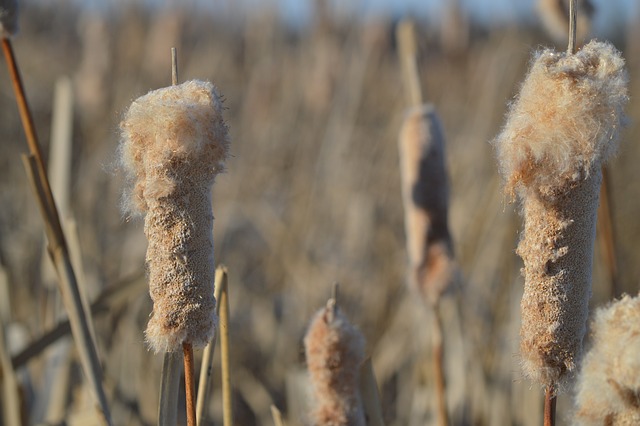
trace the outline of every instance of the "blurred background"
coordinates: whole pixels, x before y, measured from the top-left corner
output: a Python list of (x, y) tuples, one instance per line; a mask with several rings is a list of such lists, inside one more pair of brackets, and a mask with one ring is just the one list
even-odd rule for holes
[[(503, 194), (490, 141), (498, 132), (507, 107), (526, 71), (531, 52), (546, 45), (566, 49), (566, 42), (536, 1), (480, 0), (333, 1), (317, 0), (70, 1), (22, 1), (19, 31), (13, 42), (78, 273), (88, 300), (93, 303), (96, 335), (115, 423), (119, 425), (155, 425), (162, 358), (147, 351), (143, 334), (151, 307), (145, 280), (143, 220), (126, 216), (120, 207), (124, 181), (117, 162), (119, 120), (134, 98), (171, 83), (170, 47), (177, 47), (180, 81), (196, 78), (213, 81), (224, 95), (232, 141), (226, 172), (218, 177), (213, 191), (215, 260), (229, 267), (233, 400), (236, 425), (271, 425), (270, 404), (278, 406), (290, 425), (304, 424), (306, 381), (302, 340), (309, 318), (328, 300), (333, 282), (340, 282), (340, 305), (365, 336), (377, 377), (386, 425), (426, 425), (436, 422), (429, 330), (430, 315), (405, 286), (406, 255), (396, 139), (408, 101), (404, 91), (395, 30), (400, 19), (413, 18), (418, 36), (418, 65), (425, 98), (436, 106), (444, 125), (451, 190), (450, 221), (460, 273), (459, 281), (443, 302), (449, 411), (453, 425), (541, 425), (543, 391), (521, 376), (518, 358), (519, 303), (522, 292), (521, 261), (514, 252), (522, 222)], [(0, 319), (21, 387), (27, 424), (99, 424), (69, 334), (39, 346), (31, 344), (51, 332), (65, 316), (46, 251), (42, 222), (19, 157), (27, 150), (6, 65), (0, 69)], [(617, 266), (614, 286), (601, 245), (595, 245), (592, 307), (601, 305), (623, 292), (637, 294), (639, 272), (640, 197), (637, 135), (640, 113), (638, 78), (640, 71), (640, 5), (632, 0), (594, 1), (590, 34), (613, 42), (629, 63), (631, 103), (618, 157), (607, 168)], [(219, 358), (216, 354), (213, 396), (205, 424), (221, 424)], [(569, 391), (559, 397), (558, 424), (570, 424), (571, 396)]]

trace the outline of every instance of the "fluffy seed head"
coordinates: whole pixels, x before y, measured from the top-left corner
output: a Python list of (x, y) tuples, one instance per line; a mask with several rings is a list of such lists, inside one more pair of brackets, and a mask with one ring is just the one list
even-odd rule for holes
[(405, 221), (405, 228), (410, 267), (410, 281), (413, 287), (417, 287), (428, 302), (434, 305), (453, 280), (455, 269), (452, 240), (448, 228), (448, 214), (449, 190), (447, 172), (445, 162), (445, 144), (441, 123), (432, 105), (424, 105), (408, 110), (399, 135), (399, 151)]
[(516, 192), (522, 201), (525, 227), (517, 252), (524, 260), (525, 289), (522, 301), (521, 355), (525, 374), (544, 385), (562, 385), (579, 360), (588, 312), (588, 302), (591, 292), (591, 270), (602, 163), (615, 152), (627, 97), (627, 78), (622, 57), (609, 43), (591, 42), (575, 55), (569, 55), (546, 50), (536, 55), (518, 97), (510, 108), (504, 128), (494, 141), (502, 173), (506, 181), (505, 191), (513, 196)]
[(188, 342), (197, 347), (206, 345), (213, 336), (215, 328), (215, 300), (213, 294), (214, 272), (211, 195), (211, 188), (216, 174), (220, 172), (229, 146), (228, 133), (222, 117), (222, 106), (219, 95), (211, 82), (190, 81), (182, 84), (153, 91), (133, 102), (121, 123), (122, 139), (120, 150), (122, 163), (134, 186), (128, 204), (132, 210), (145, 214), (145, 233), (149, 241), (146, 259), (149, 276), (150, 293), (154, 306), (146, 333), (147, 341), (155, 352), (168, 352), (180, 350), (182, 342)]
[(304, 340), (307, 365), (314, 392), (313, 410), (312, 414), (313, 424), (317, 426), (365, 426), (365, 421), (358, 389), (358, 378), (360, 366), (364, 360), (364, 337), (347, 319), (338, 308), (330, 304), (314, 315)]
[(17, 0), (0, 0), (0, 38), (7, 38), (13, 35), (17, 32), (18, 28), (18, 4)]
[(585, 356), (578, 380), (576, 402), (576, 424), (587, 426), (605, 425), (620, 426), (640, 425), (640, 359), (638, 355), (640, 351), (640, 297), (625, 297), (597, 311), (592, 326), (592, 346)]

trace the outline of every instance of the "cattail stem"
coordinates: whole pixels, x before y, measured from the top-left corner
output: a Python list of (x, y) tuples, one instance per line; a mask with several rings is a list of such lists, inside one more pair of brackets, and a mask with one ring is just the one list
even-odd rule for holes
[(219, 302), (220, 306), (220, 325), (221, 359), (222, 392), (223, 406), (223, 422), (224, 426), (233, 426), (232, 395), (230, 373), (229, 338), (229, 304), (227, 280), (223, 280), (223, 287), (221, 290)]
[(556, 408), (556, 404), (557, 396), (555, 390), (553, 386), (547, 386), (545, 392), (544, 415), (544, 426), (555, 426)]
[(37, 168), (37, 172), (36, 176), (42, 189), (46, 202), (43, 207), (46, 211), (46, 215), (52, 219), (52, 229), (54, 233), (51, 237), (56, 239), (49, 238), (50, 243), (56, 242), (64, 245), (65, 241), (60, 222), (48, 179), (32, 116), (28, 103), (17, 61), (9, 38), (3, 38), (1, 39), (3, 53), (6, 60), (18, 106), (20, 116), (25, 133), (30, 154), (34, 157)]
[(439, 304), (433, 308), (434, 315), (433, 328), (433, 365), (435, 381), (437, 403), (438, 421), (438, 426), (447, 426), (449, 423), (447, 408), (446, 389), (443, 356), (444, 351), (443, 344), (443, 328)]
[(193, 348), (190, 343), (184, 342), (183, 345), (185, 384), (186, 403), (187, 425), (190, 426), (196, 426), (196, 408), (195, 381), (194, 379), (195, 375), (194, 371), (195, 371), (194, 363)]
[(577, 7), (577, 0), (570, 0), (569, 21), (569, 39), (567, 53), (570, 54), (574, 54), (576, 51), (576, 39)]
[(415, 33), (415, 26), (413, 22), (409, 20), (404, 20), (398, 26), (396, 36), (399, 44), (400, 56), (404, 77), (405, 87), (408, 99), (411, 106), (420, 106), (423, 102), (423, 95), (419, 75), (417, 63), (417, 45)]

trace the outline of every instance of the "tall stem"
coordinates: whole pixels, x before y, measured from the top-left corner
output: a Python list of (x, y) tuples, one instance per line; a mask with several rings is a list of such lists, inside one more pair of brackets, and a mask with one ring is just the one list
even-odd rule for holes
[(556, 408), (556, 398), (555, 387), (551, 385), (548, 385), (545, 392), (544, 415), (544, 426), (555, 426)]

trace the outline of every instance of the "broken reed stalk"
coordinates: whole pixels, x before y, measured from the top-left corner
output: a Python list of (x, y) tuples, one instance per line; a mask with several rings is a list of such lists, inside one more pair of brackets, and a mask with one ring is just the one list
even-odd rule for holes
[(272, 417), (274, 424), (274, 426), (285, 426), (283, 421), (281, 412), (280, 411), (276, 406), (272, 404), (270, 407), (270, 412), (271, 410)]
[(83, 370), (90, 384), (91, 393), (97, 402), (104, 422), (112, 424), (110, 412), (102, 382), (102, 371), (96, 347), (91, 334), (90, 315), (84, 308), (76, 277), (71, 262), (70, 256), (54, 199), (52, 194), (39, 144), (35, 127), (27, 100), (18, 65), (9, 36), (17, 29), (17, 25), (7, 21), (7, 17), (15, 19), (17, 15), (15, 1), (3, 1), (0, 8), (0, 35), (3, 53), (6, 60), (28, 145), (30, 154), (23, 157), (23, 163), (38, 203), (45, 226), (48, 243), (48, 251), (56, 271), (64, 305), (69, 316), (72, 332)]
[(605, 307), (598, 309), (591, 324), (591, 346), (584, 358), (576, 386), (575, 415), (572, 424), (583, 426), (598, 426), (602, 425), (621, 426), (636, 425), (640, 424), (640, 384), (638, 352), (640, 351), (640, 297), (623, 296), (620, 300), (615, 301)]
[(359, 370), (364, 358), (364, 338), (357, 328), (350, 324), (337, 305), (335, 299), (330, 299), (325, 307), (321, 309), (314, 315), (304, 339), (306, 360), (314, 396), (310, 420), (314, 426), (362, 426), (366, 424), (361, 397), (358, 387)]
[[(201, 425), (207, 414), (207, 410), (209, 399), (214, 352), (216, 344), (216, 334), (205, 348), (203, 355), (200, 369), (199, 384), (197, 395), (196, 412), (197, 425)], [(214, 296), (216, 300), (216, 313), (220, 318), (220, 300), (221, 290), (227, 287), (228, 275), (228, 271), (225, 265), (220, 265), (216, 268), (215, 279), (215, 291)]]
[[(593, 41), (575, 54), (559, 53), (549, 49), (536, 53), (518, 96), (511, 106), (503, 129), (493, 142), (497, 149), (501, 172), (506, 180), (505, 192), (512, 197), (517, 194), (523, 205), (524, 230), (516, 252), (524, 259), (525, 290), (522, 301), (521, 354), (524, 372), (531, 379), (546, 387), (547, 409), (553, 410), (552, 398), (567, 382), (580, 359), (591, 291), (591, 275), (597, 211), (603, 164), (617, 150), (617, 138), (622, 125), (624, 108), (628, 100), (627, 87), (628, 79), (621, 54), (611, 44)], [(551, 411), (544, 415), (552, 422), (554, 416)]]

